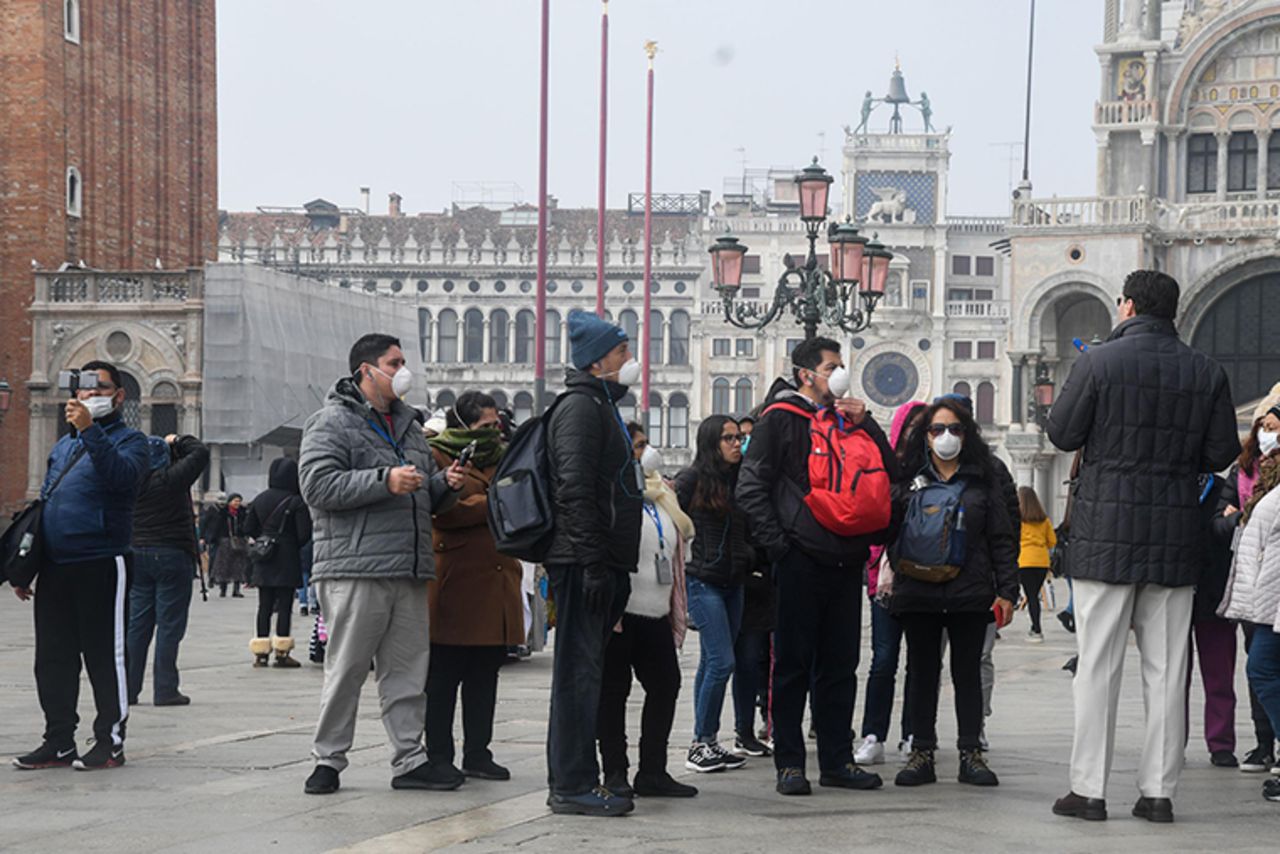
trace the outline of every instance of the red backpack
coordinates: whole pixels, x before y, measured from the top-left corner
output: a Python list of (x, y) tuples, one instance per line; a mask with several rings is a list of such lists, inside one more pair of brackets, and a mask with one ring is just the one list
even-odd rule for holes
[(764, 414), (779, 409), (810, 420), (809, 490), (803, 500), (818, 523), (828, 531), (844, 537), (864, 535), (883, 530), (889, 526), (891, 515), (891, 486), (889, 473), (885, 468), (879, 445), (865, 430), (845, 426), (832, 410), (824, 409), (815, 413), (793, 404), (779, 402), (768, 407)]

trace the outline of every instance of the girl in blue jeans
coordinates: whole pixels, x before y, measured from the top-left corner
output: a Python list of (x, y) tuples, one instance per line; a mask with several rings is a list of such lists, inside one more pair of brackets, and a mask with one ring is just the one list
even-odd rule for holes
[(696, 533), (686, 565), (689, 620), (699, 631), (701, 655), (694, 686), (695, 732), (686, 763), (686, 768), (703, 773), (741, 767), (746, 760), (718, 744), (718, 730), (728, 681), (735, 669), (734, 647), (742, 619), (744, 581), (751, 568), (754, 553), (747, 539), (747, 523), (732, 499), (742, 456), (741, 437), (737, 423), (727, 416), (715, 415), (703, 421), (697, 433), (697, 452), (693, 465), (676, 476), (676, 491), (682, 508), (694, 522)]

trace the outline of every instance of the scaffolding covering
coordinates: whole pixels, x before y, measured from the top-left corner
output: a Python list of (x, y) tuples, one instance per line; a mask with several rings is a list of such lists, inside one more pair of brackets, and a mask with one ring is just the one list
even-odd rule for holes
[[(347, 362), (350, 346), (364, 333), (381, 332), (401, 338), (408, 366), (421, 381), (422, 367), (417, 340), (417, 305), (395, 297), (347, 290), (263, 266), (238, 264), (208, 264), (205, 273), (203, 439), (210, 443), (296, 447), (307, 418), (319, 408), (336, 379), (349, 373)], [(426, 404), (426, 395), (422, 382), (405, 400), (411, 404)]]

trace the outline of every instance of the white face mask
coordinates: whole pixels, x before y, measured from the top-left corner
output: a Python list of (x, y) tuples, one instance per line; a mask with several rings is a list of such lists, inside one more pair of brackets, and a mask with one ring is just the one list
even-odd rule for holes
[(624, 386), (632, 386), (641, 379), (641, 365), (639, 361), (634, 358), (632, 358), (623, 365), (621, 369), (617, 372), (617, 383)]
[(649, 444), (642, 453), (640, 460), (641, 466), (646, 474), (654, 473), (659, 471), (662, 464), (662, 457), (660, 452), (653, 446)]
[(831, 394), (838, 399), (844, 398), (850, 388), (850, 376), (848, 371), (843, 365), (835, 369), (828, 377), (828, 384)]
[(932, 449), (939, 459), (946, 461), (954, 460), (961, 452), (963, 441), (960, 437), (947, 432), (933, 439)]
[(106, 396), (93, 396), (82, 401), (83, 405), (87, 408), (91, 416), (94, 420), (98, 420), (110, 414), (114, 409), (114, 403), (112, 397)]
[(1280, 432), (1272, 431), (1259, 431), (1257, 437), (1259, 449), (1262, 456), (1268, 456), (1278, 447), (1280, 447)]
[(393, 395), (399, 398), (403, 398), (412, 388), (414, 378), (413, 374), (407, 367), (402, 365), (395, 374), (390, 376), (375, 366), (370, 366), (374, 371), (391, 380), (392, 391)]

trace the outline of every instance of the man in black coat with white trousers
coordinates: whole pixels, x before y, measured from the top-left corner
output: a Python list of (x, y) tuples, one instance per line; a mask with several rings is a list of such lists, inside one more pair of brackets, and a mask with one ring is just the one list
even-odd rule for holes
[(1227, 375), (1215, 361), (1180, 341), (1174, 324), (1180, 292), (1177, 281), (1160, 271), (1136, 270), (1126, 278), (1118, 312), (1120, 322), (1106, 342), (1081, 354), (1050, 414), (1047, 431), (1052, 442), (1063, 451), (1085, 450), (1074, 495), (1068, 575), (1073, 579), (1079, 662), (1074, 684), (1075, 722), (1070, 793), (1053, 804), (1055, 814), (1094, 820), (1106, 819), (1106, 784), (1113, 757), (1115, 727), (1126, 642), (1132, 625), (1142, 660), (1146, 722), (1134, 815), (1155, 822), (1173, 822), (1172, 800), (1183, 764), (1186, 739), (1185, 691), (1194, 590), (1207, 558), (1199, 500), (1201, 473), (1225, 469), (1241, 450)]

